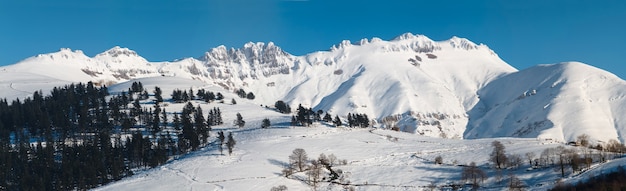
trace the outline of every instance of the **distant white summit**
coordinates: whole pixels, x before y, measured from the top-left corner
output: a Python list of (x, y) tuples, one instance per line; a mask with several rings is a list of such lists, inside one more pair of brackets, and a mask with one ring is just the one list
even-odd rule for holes
[[(496, 53), (483, 44), (476, 44), (465, 38), (454, 37), (443, 41), (434, 41), (423, 35), (405, 33), (389, 41), (377, 38), (363, 39), (355, 43), (345, 40), (326, 51), (319, 51), (300, 56), (291, 55), (272, 43), (247, 43), (241, 48), (214, 47), (199, 57), (167, 62), (150, 62), (128, 48), (114, 47), (93, 57), (85, 56), (82, 52), (63, 49), (58, 52), (38, 55), (9, 66), (0, 68), (0, 80), (20, 83), (19, 79), (10, 75), (25, 75), (42, 76), (58, 82), (81, 82), (92, 81), (104, 84), (112, 84), (145, 77), (170, 76), (191, 79), (233, 90), (241, 88), (256, 95), (259, 104), (272, 105), (278, 100), (283, 100), (295, 108), (300, 104), (344, 117), (348, 113), (365, 113), (379, 125), (388, 128), (394, 126), (403, 131), (430, 136), (453, 138), (475, 138), (508, 136), (521, 137), (535, 137), (565, 141), (570, 141), (580, 134), (589, 134), (594, 140), (603, 141), (618, 139), (623, 141), (626, 136), (626, 120), (622, 119), (626, 112), (626, 83), (614, 75), (600, 69), (580, 63), (572, 62), (538, 66), (518, 71), (500, 59)], [(43, 86), (6, 86), (6, 96), (23, 97)]]

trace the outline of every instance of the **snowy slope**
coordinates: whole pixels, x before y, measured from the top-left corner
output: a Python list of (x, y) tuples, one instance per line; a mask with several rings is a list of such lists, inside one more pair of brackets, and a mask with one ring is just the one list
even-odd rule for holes
[(538, 137), (569, 142), (582, 133), (589, 134), (596, 140), (618, 139), (623, 142), (626, 135), (626, 121), (620, 118), (624, 113), (624, 81), (605, 71), (580, 63), (567, 63), (552, 65), (542, 65), (519, 72), (507, 64), (485, 45), (478, 45), (466, 39), (456, 37), (443, 41), (434, 41), (425, 36), (407, 33), (387, 42), (378, 38), (364, 39), (356, 43), (344, 41), (326, 51), (316, 52), (301, 56), (291, 55), (272, 43), (248, 43), (238, 49), (221, 46), (211, 49), (198, 58), (187, 58), (170, 62), (149, 62), (130, 49), (115, 47), (90, 58), (81, 52), (64, 49), (56, 53), (44, 54), (26, 59), (16, 64), (0, 68), (0, 97), (23, 98), (40, 89), (46, 90), (65, 83), (90, 81), (108, 85), (146, 77), (172, 77), (189, 79), (230, 92), (240, 88), (257, 95), (256, 104), (272, 105), (278, 100), (284, 100), (294, 108), (300, 104), (343, 117), (348, 113), (364, 113), (386, 127), (397, 126), (400, 130), (434, 137), (465, 138), (500, 137), (504, 136), (523, 137)]
[(471, 112), (472, 117), (465, 135), (466, 138), (494, 137), (506, 136), (523, 137), (536, 137), (553, 139), (561, 141), (572, 141), (578, 136), (584, 134), (590, 135), (594, 139), (602, 141), (613, 139), (624, 141), (626, 134), (626, 124), (622, 117), (625, 111), (626, 82), (612, 74), (597, 68), (577, 62), (569, 62), (560, 64), (540, 65), (502, 77), (492, 82), (479, 92), (481, 100)]
[[(296, 179), (298, 177), (306, 179), (304, 173), (298, 173), (287, 179), (281, 175), (281, 170), (288, 161), (288, 157), (295, 148), (304, 148), (310, 159), (318, 157), (322, 153), (327, 155), (334, 154), (340, 159), (345, 159), (347, 164), (333, 167), (343, 171), (346, 176), (344, 182), (349, 182), (357, 190), (426, 190), (429, 185), (441, 187), (451, 184), (465, 184), (461, 179), (462, 166), (474, 161), (486, 173), (488, 178), (483, 184), (482, 190), (506, 190), (507, 183), (498, 183), (497, 179), (498, 173), (487, 160), (492, 148), (490, 143), (496, 139), (505, 145), (507, 154), (511, 154), (523, 156), (527, 153), (534, 153), (537, 158), (544, 149), (565, 145), (559, 142), (531, 138), (495, 138), (464, 140), (435, 138), (379, 129), (337, 128), (321, 123), (316, 123), (311, 127), (289, 127), (290, 116), (273, 111), (246, 100), (241, 100), (235, 105), (229, 104), (192, 102), (206, 110), (215, 107), (221, 107), (226, 124), (212, 127), (211, 141), (215, 141), (217, 131), (232, 132), (237, 142), (233, 155), (222, 154), (214, 144), (153, 169), (140, 171), (135, 175), (95, 189), (100, 190), (267, 190), (284, 184), (290, 190), (311, 190), (310, 186)], [(545, 190), (554, 186), (558, 180), (562, 180), (556, 167), (531, 169), (524, 160), (522, 168), (505, 170), (505, 177), (510, 173), (515, 174), (529, 190)], [(148, 90), (158, 85), (165, 91), (189, 88), (202, 88), (212, 91), (218, 91), (223, 89), (212, 85), (186, 79), (173, 77), (153, 77), (138, 79)], [(591, 169), (580, 174), (569, 174), (563, 179), (567, 182), (575, 182), (593, 175), (605, 173), (624, 161), (620, 159), (594, 165)], [(236, 128), (228, 122), (233, 120), (239, 111), (247, 122), (245, 128)], [(114, 93), (128, 89), (133, 81), (112, 85), (110, 91)], [(322, 183), (319, 190), (345, 190), (342, 186)], [(180, 110), (184, 104), (168, 103), (164, 108), (169, 112)], [(267, 129), (259, 128), (263, 118), (269, 118), (273, 125)], [(438, 156), (442, 156), (444, 165), (436, 165), (433, 161)], [(237, 96), (231, 93), (224, 93), (227, 100)], [(578, 149), (566, 145), (567, 149)]]

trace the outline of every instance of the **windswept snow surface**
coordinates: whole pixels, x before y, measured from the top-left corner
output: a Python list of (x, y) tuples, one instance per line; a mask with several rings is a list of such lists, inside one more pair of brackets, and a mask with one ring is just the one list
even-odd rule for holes
[[(212, 140), (216, 137), (214, 133), (218, 131), (232, 132), (237, 142), (232, 155), (221, 154), (214, 144), (166, 164), (160, 167), (140, 172), (133, 176), (94, 190), (266, 190), (283, 184), (291, 190), (308, 190), (312, 188), (301, 181), (282, 177), (281, 170), (289, 162), (288, 157), (295, 148), (304, 148), (310, 158), (316, 158), (322, 153), (327, 155), (334, 154), (340, 159), (347, 159), (347, 165), (339, 165), (334, 168), (344, 170), (350, 183), (362, 186), (354, 186), (358, 190), (421, 190), (433, 183), (440, 186), (460, 182), (461, 166), (474, 161), (492, 177), (485, 182), (487, 190), (502, 190), (505, 186), (497, 184), (493, 178), (497, 172), (486, 163), (491, 149), (490, 144), (494, 139), (461, 140), (434, 138), (386, 130), (337, 128), (322, 124), (317, 124), (312, 127), (293, 127), (287, 126), (290, 117), (252, 104), (227, 105), (215, 104), (200, 104), (204, 109), (217, 106), (228, 112), (223, 114), (226, 122), (234, 119), (234, 111), (241, 112), (247, 122), (244, 128), (235, 128), (230, 124), (213, 128)], [(498, 139), (505, 144), (508, 153), (522, 155), (527, 152), (535, 152), (538, 156), (542, 149), (555, 147), (561, 144), (533, 139), (506, 138)], [(513, 172), (532, 188), (538, 188), (542, 185), (552, 185), (559, 177), (559, 173), (552, 168), (527, 171), (522, 168)], [(259, 128), (261, 120), (267, 116), (273, 123), (272, 128), (264, 129)], [(322, 183), (322, 188), (332, 190), (342, 190), (342, 186)], [(436, 156), (443, 156), (445, 165), (435, 165), (433, 161)], [(302, 172), (293, 177), (306, 177)], [(175, 104), (169, 107), (180, 107)]]
[(577, 135), (589, 134), (594, 142), (615, 139), (623, 142), (626, 135), (626, 121), (619, 116), (624, 116), (626, 89), (625, 82), (614, 75), (588, 65), (574, 62), (539, 66), (519, 71), (502, 61), (496, 53), (483, 44), (476, 44), (464, 38), (455, 37), (442, 41), (434, 41), (425, 36), (405, 33), (388, 42), (378, 38), (364, 39), (356, 43), (343, 41), (327, 50), (300, 56), (291, 55), (272, 43), (248, 43), (238, 49), (221, 46), (211, 49), (198, 58), (187, 58), (169, 62), (150, 62), (128, 48), (115, 47), (93, 57), (88, 57), (78, 50), (63, 49), (55, 53), (43, 54), (26, 59), (16, 64), (0, 68), (0, 97), (11, 99), (24, 98), (41, 89), (45, 92), (53, 86), (69, 83), (93, 81), (98, 84), (109, 85), (149, 77), (163, 77), (161, 83), (167, 83), (166, 77), (184, 78), (196, 81), (182, 84), (181, 90), (192, 86), (209, 86), (228, 92), (241, 88), (256, 95), (255, 104), (272, 106), (277, 100), (283, 100), (295, 108), (300, 104), (318, 110), (323, 110), (345, 118), (347, 113), (364, 113), (386, 128), (396, 126), (402, 131), (434, 137), (463, 138), (518, 137), (551, 139), (565, 142), (574, 140)]

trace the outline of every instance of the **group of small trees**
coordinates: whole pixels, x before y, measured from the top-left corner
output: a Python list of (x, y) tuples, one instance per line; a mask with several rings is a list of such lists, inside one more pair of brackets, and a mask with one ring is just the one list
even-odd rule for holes
[(291, 125), (295, 125), (308, 126), (312, 124), (315, 118), (316, 119), (320, 119), (319, 115), (310, 108), (306, 108), (304, 107), (300, 104), (298, 107), (296, 116), (292, 116), (292, 118)]
[(172, 92), (171, 96), (173, 102), (177, 103), (181, 103), (193, 100), (200, 100), (204, 101), (208, 103), (215, 101), (220, 101), (224, 99), (224, 96), (220, 93), (214, 93), (210, 91), (207, 91), (203, 89), (199, 89), (195, 95), (193, 89), (188, 90), (190, 91), (176, 89)]
[[(343, 125), (343, 123), (337, 114), (334, 118), (326, 111), (325, 115), (323, 110), (319, 110), (316, 112), (309, 108), (304, 107), (300, 104), (298, 107), (296, 115), (292, 115), (291, 125), (296, 126), (294, 125), (309, 126), (314, 122), (323, 121), (327, 123), (331, 123), (337, 127)], [(348, 126), (351, 127), (363, 127), (361, 128), (369, 127), (370, 122), (366, 114), (352, 114), (348, 113)], [(280, 113), (290, 112), (290, 107), (281, 101), (277, 101), (275, 106)], [(324, 116), (322, 118), (322, 113)]]
[[(604, 161), (608, 157), (606, 152), (621, 152), (625, 151), (624, 145), (614, 140), (610, 141), (606, 144), (593, 147), (590, 143), (589, 136), (584, 134), (577, 137), (576, 143), (579, 147), (566, 148), (565, 146), (558, 146), (554, 148), (548, 148), (542, 151), (540, 156), (537, 159), (535, 152), (529, 152), (524, 155), (526, 160), (528, 161), (528, 165), (535, 168), (556, 166), (561, 176), (565, 177), (568, 172), (578, 172), (585, 168), (589, 168), (594, 161)], [(501, 142), (496, 140), (491, 143), (493, 149), (490, 155), (489, 159), (497, 170), (497, 178), (501, 177), (501, 169), (516, 168), (522, 165), (524, 159), (519, 155), (507, 155), (505, 147)], [(472, 184), (474, 188), (479, 188), (481, 183), (486, 177), (484, 172), (473, 162), (463, 169), (462, 176), (463, 180)], [(523, 190), (525, 186), (523, 182), (512, 173), (509, 173), (508, 186), (510, 190)], [(439, 155), (435, 160), (436, 164), (442, 164), (442, 159)]]
[(338, 169), (334, 169), (335, 166), (343, 164), (343, 165), (347, 164), (347, 160), (339, 160), (333, 153), (327, 156), (323, 153), (316, 159), (310, 160), (305, 150), (301, 148), (297, 148), (293, 150), (291, 155), (289, 155), (289, 162), (287, 166), (285, 166), (282, 172), (283, 176), (288, 178), (294, 174), (300, 172), (304, 172), (307, 176), (307, 183), (313, 187), (313, 188), (317, 188), (319, 186), (319, 182), (324, 181), (330, 182), (345, 181), (343, 178), (343, 174), (342, 170)]
[(276, 105), (274, 105), (277, 110), (281, 113), (286, 114), (291, 113), (291, 109), (289, 105), (288, 105), (284, 102), (281, 100), (278, 101), (274, 104)]
[(221, 132), (218, 132), (218, 138), (219, 142), (218, 149), (219, 149), (221, 154), (223, 154), (223, 145), (226, 145), (227, 149), (228, 149), (229, 155), (232, 154), (233, 149), (236, 144), (236, 142), (233, 137), (232, 134), (232, 132), (229, 132), (228, 137), (225, 136), (223, 131), (219, 131)]
[[(55, 87), (47, 96), (38, 90), (30, 97), (23, 100), (17, 99), (9, 102), (5, 99), (0, 99), (0, 190), (84, 190), (111, 182), (132, 174), (134, 168), (154, 167), (164, 163), (173, 156), (187, 153), (208, 144), (211, 126), (223, 124), (220, 108), (216, 107), (210, 110), (208, 115), (204, 114), (202, 108), (187, 102), (180, 113), (167, 113), (163, 107), (162, 89), (157, 86), (154, 90), (154, 106), (146, 107), (140, 100), (150, 99), (147, 91), (140, 82), (134, 82), (127, 92), (122, 92), (118, 95), (109, 95), (107, 87), (96, 87), (92, 82)], [(225, 144), (230, 155), (236, 143), (231, 132), (226, 136), (220, 132), (220, 147)], [(185, 91), (174, 91), (175, 101), (196, 99), (193, 90)], [(198, 90), (197, 97), (201, 99), (212, 97), (210, 92)], [(224, 99), (218, 92), (214, 99)], [(239, 114), (238, 119), (243, 120)]]
[[(491, 143), (493, 148), (491, 153), (489, 159), (493, 164), (495, 169), (497, 169), (498, 176), (495, 178), (501, 179), (501, 170), (505, 168), (514, 167), (518, 167), (521, 163), (521, 158), (517, 155), (507, 155), (506, 153), (505, 146), (501, 142), (496, 140)], [(462, 180), (471, 184), (473, 189), (477, 189), (480, 188), (480, 184), (487, 179), (487, 174), (481, 169), (477, 166), (475, 162), (471, 162), (469, 165), (464, 167), (461, 174)], [(525, 186), (523, 182), (513, 174), (511, 173), (509, 177), (508, 185), (510, 190), (522, 190)], [(435, 160), (435, 164), (441, 164), (442, 159), (439, 155)]]
[[(174, 117), (175, 119), (173, 126), (176, 128), (181, 127), (183, 128), (179, 136), (178, 141), (179, 148), (183, 151), (194, 150), (207, 143), (208, 143), (209, 132), (211, 129), (209, 125), (204, 117), (202, 109), (200, 106), (194, 107), (189, 101), (183, 109), (179, 117), (177, 113)], [(180, 124), (178, 120), (178, 119), (180, 119)]]
[(241, 98), (244, 98), (252, 100), (255, 99), (255, 95), (251, 92), (247, 93), (242, 89), (238, 89), (235, 93)]
[(354, 114), (348, 113), (347, 118), (349, 128), (350, 127), (358, 127), (365, 128), (370, 126), (370, 121), (367, 115), (365, 114)]
[[(92, 82), (55, 87), (47, 96), (38, 90), (31, 98), (13, 100), (10, 105), (5, 99), (0, 100), (0, 190), (83, 190), (117, 180), (132, 174), (132, 168), (153, 167), (164, 163), (177, 149), (171, 134), (161, 130), (167, 121), (166, 112), (156, 104), (153, 108), (142, 108), (138, 99), (147, 99), (147, 93), (140, 82), (134, 82), (128, 91), (111, 97), (106, 87), (96, 87)], [(122, 138), (122, 134), (131, 136)], [(133, 107), (128, 106), (132, 102)]]

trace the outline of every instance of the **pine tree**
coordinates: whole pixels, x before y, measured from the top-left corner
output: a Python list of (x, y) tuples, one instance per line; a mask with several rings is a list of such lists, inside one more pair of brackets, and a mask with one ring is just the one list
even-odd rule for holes
[(237, 104), (236, 100), (234, 98), (231, 100), (231, 104), (235, 105), (236, 104)]
[(194, 122), (197, 133), (198, 132), (200, 140), (202, 143), (206, 143), (208, 139), (209, 134), (208, 133), (208, 128), (206, 124), (206, 121), (203, 115), (202, 108), (199, 106), (197, 106), (196, 111), (194, 114)]
[(224, 143), (225, 139), (224, 133), (225, 132), (222, 131), (218, 132), (218, 138), (220, 142), (219, 143), (219, 149), (221, 154), (223, 154), (223, 147), (222, 147)]
[(166, 110), (164, 109), (163, 109), (161, 118), (162, 122), (163, 128), (166, 128), (168, 123), (168, 119)]
[(246, 96), (246, 98), (251, 100), (255, 99), (255, 95), (251, 92), (249, 92)]
[(292, 126), (296, 126), (298, 124), (296, 116), (294, 116), (292, 115), (291, 121), (290, 125)]
[(209, 91), (206, 95), (206, 100), (208, 101), (205, 101), (209, 103), (216, 100), (216, 97), (214, 93)]
[(161, 126), (160, 114), (161, 116), (161, 111), (160, 107), (158, 103), (155, 103), (154, 108), (152, 120), (151, 124), (152, 126), (152, 134), (154, 135), (159, 132), (161, 131), (160, 124)]
[(155, 90), (154, 91), (156, 102), (159, 103), (163, 102), (162, 93), (161, 89), (157, 86), (155, 86)]
[(189, 100), (195, 100), (195, 96), (193, 92), (193, 90), (194, 89), (190, 88), (188, 96), (189, 96)]
[(172, 127), (176, 130), (181, 130), (182, 123), (178, 114), (176, 113), (175, 112), (172, 123)]
[(242, 89), (240, 89), (236, 91), (237, 95), (241, 98), (246, 98), (246, 92)]
[(281, 113), (286, 113), (284, 114), (291, 113), (291, 109), (286, 103), (281, 100), (278, 101), (274, 104), (276, 105), (274, 105), (277, 110)]
[(333, 119), (333, 124), (337, 127), (341, 126), (342, 124), (342, 122), (338, 115), (337, 114), (334, 120)]
[(309, 109), (305, 108), (300, 104), (298, 107), (296, 119), (298, 121), (296, 122), (300, 124), (303, 126), (309, 126), (310, 123), (309, 122), (310, 120)]
[(233, 137), (232, 134), (232, 132), (229, 132), (228, 137), (228, 139), (226, 143), (229, 153), (229, 155), (232, 154), (233, 149), (236, 143), (236, 142)]
[(271, 123), (269, 119), (268, 118), (264, 118), (266, 119), (263, 119), (262, 124), (262, 128), (267, 128), (271, 126)]
[(327, 122), (331, 122), (333, 120), (331, 115), (328, 113), (326, 113), (323, 118), (323, 121), (329, 123)]
[(237, 127), (241, 128), (245, 126), (245, 120), (244, 122), (243, 118), (240, 113), (237, 113), (236, 116), (236, 120), (234, 121), (234, 125), (239, 126)]

